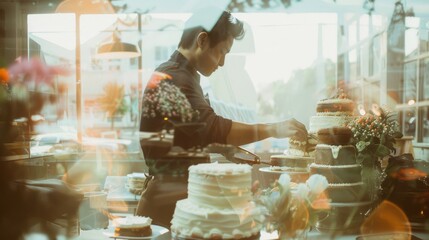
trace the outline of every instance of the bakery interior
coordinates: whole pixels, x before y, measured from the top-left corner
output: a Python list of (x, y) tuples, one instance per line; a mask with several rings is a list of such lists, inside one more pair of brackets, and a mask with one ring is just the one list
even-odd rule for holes
[[(388, 112), (400, 131), (384, 154), (377, 157), (377, 175), (371, 183), (378, 181), (377, 195), (368, 206), (347, 208), (338, 203), (332, 203), (326, 214), (319, 217), (303, 236), (292, 235), (292, 239), (429, 239), (429, 63), (429, 2), (425, 0), (219, 0), (213, 1), (191, 0), (14, 0), (1, 0), (0, 5), (0, 105), (0, 133), (1, 187), (6, 197), (1, 197), (0, 225), (6, 239), (173, 239), (169, 227), (152, 228), (152, 236), (130, 237), (114, 235), (113, 220), (136, 215), (149, 175), (148, 165), (152, 159), (180, 165), (184, 172), (173, 173), (187, 175), (187, 168), (205, 159), (211, 162), (251, 165), (251, 180), (261, 188), (274, 186), (282, 173), (289, 173), (292, 181), (305, 183), (309, 176), (309, 161), (302, 172), (286, 167), (289, 160), (284, 157), (292, 144), (288, 138), (271, 138), (241, 146), (224, 145), (198, 146), (174, 153), (174, 131), (144, 132), (139, 128), (143, 105), (143, 93), (156, 67), (167, 60), (177, 47), (187, 19), (200, 8), (210, 6), (227, 10), (244, 23), (245, 37), (235, 42), (225, 61), (225, 65), (208, 77), (202, 76), (200, 84), (216, 114), (243, 123), (268, 123), (294, 118), (311, 128), (311, 119), (318, 114), (317, 107), (321, 100), (345, 96), (353, 102), (353, 118), (364, 117), (373, 112), (377, 118)], [(289, 239), (278, 231), (271, 232), (264, 228), (256, 239)], [(142, 150), (145, 146), (159, 149), (158, 155), (145, 156)], [(174, 198), (174, 190), (160, 198)], [(387, 193), (387, 186), (397, 186)]]

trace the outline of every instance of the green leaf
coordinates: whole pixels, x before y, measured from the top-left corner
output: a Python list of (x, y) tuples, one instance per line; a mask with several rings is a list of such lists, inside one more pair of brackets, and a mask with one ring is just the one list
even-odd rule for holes
[(377, 147), (376, 154), (377, 156), (382, 157), (386, 156), (390, 154), (390, 149), (385, 146), (381, 144), (380, 143)]

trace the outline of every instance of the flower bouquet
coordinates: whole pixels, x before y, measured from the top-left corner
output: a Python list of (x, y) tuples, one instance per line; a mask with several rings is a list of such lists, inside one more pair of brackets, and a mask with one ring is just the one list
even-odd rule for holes
[[(43, 119), (41, 112), (45, 103), (52, 103), (58, 100), (58, 98), (66, 89), (64, 85), (54, 81), (56, 76), (61, 75), (65, 75), (69, 73), (68, 69), (57, 66), (48, 66), (42, 62), (39, 58), (33, 58), (29, 59), (21, 58), (7, 68), (0, 68), (0, 132), (2, 133), (0, 137), (0, 146), (3, 148), (8, 144), (18, 141), (23, 141), (26, 139), (17, 139), (28, 135), (36, 121)], [(11, 151), (5, 149), (0, 149), (0, 155), (10, 154)], [(57, 108), (57, 115), (63, 113), (62, 109)], [(23, 133), (20, 128), (21, 124), (26, 129)]]
[(380, 192), (380, 186), (383, 179), (383, 175), (381, 169), (381, 164), (380, 160), (388, 156), (396, 151), (395, 146), (395, 139), (402, 137), (396, 115), (393, 113), (374, 104), (372, 111), (351, 121), (348, 125), (353, 134), (353, 143), (358, 151), (357, 162), (362, 165), (362, 176), (363, 180), (366, 185), (370, 198), (373, 202), (377, 199)]
[(349, 123), (348, 126), (352, 131), (353, 135), (353, 142), (357, 149), (358, 153), (357, 162), (366, 165), (371, 164), (371, 162), (387, 156), (391, 153), (395, 153), (395, 139), (403, 137), (401, 131), (400, 133), (399, 125), (395, 114), (384, 109), (375, 106), (371, 112), (363, 116), (357, 118)]
[(142, 104), (143, 105), (142, 114), (144, 117), (151, 118), (162, 117), (164, 121), (170, 120), (184, 122), (190, 122), (198, 119), (199, 115), (198, 111), (193, 110), (189, 102), (186, 97), (177, 86), (168, 81), (172, 79), (171, 75), (159, 72), (154, 72), (148, 84)]
[(305, 183), (300, 183), (293, 187), (288, 174), (284, 173), (280, 177), (274, 184), (272, 188), (262, 190), (256, 194), (256, 202), (264, 206), (267, 211), (267, 223), (266, 228), (268, 232), (277, 231), (280, 239), (303, 239), (312, 226), (317, 222), (320, 213), (325, 212), (330, 209), (330, 201), (323, 192), (328, 186), (328, 181), (324, 176), (317, 174), (312, 175)]

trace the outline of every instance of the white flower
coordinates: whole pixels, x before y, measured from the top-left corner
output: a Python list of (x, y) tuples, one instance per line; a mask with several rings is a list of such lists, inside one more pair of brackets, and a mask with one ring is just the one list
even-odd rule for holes
[(285, 190), (289, 189), (290, 183), (291, 180), (289, 175), (285, 173), (283, 173), (278, 180), (278, 184)]
[(307, 185), (312, 193), (317, 195), (321, 193), (328, 187), (328, 183), (327, 179), (323, 176), (318, 174), (314, 174), (306, 181)]
[(306, 199), (308, 196), (308, 194), (310, 190), (306, 184), (302, 183), (301, 183), (299, 184), (298, 184), (295, 194), (298, 198), (302, 199)]

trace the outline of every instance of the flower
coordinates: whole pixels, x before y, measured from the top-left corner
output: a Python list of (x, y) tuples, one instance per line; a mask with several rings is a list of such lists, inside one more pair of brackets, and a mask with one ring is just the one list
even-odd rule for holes
[(4, 143), (15, 141), (17, 137), (15, 119), (22, 119), (27, 126), (31, 129), (36, 115), (39, 114), (46, 102), (53, 102), (66, 90), (61, 83), (54, 81), (55, 76), (60, 75), (65, 75), (69, 73), (68, 69), (57, 66), (49, 66), (45, 64), (38, 58), (34, 58), (28, 59), (24, 58), (20, 58), (7, 69), (3, 68), (0, 69), (0, 131), (2, 133), (0, 137), (0, 145)]
[(358, 155), (357, 162), (365, 164), (370, 164), (370, 162), (379, 158), (382, 158), (396, 151), (394, 146), (396, 138), (401, 138), (402, 134), (399, 129), (399, 125), (395, 114), (379, 106), (374, 104), (371, 111), (363, 116), (357, 118), (349, 123), (348, 126), (351, 130), (353, 134), (353, 143), (358, 151)]
[(324, 176), (317, 174), (312, 175), (305, 183), (300, 183), (293, 187), (288, 174), (284, 173), (279, 178), (271, 187), (258, 192), (255, 196), (257, 203), (266, 208), (268, 222), (267, 227), (268, 231), (278, 230), (280, 237), (284, 236), (295, 237), (304, 232), (316, 223), (319, 213), (330, 208), (330, 201), (324, 192), (328, 186), (328, 182)]
[(166, 120), (170, 119), (182, 122), (190, 122), (198, 119), (199, 115), (198, 111), (194, 110), (186, 97), (177, 86), (175, 86), (170, 80), (173, 78), (167, 74), (159, 72), (155, 72), (152, 76), (148, 84), (142, 104), (143, 105), (142, 114), (144, 117), (149, 118), (161, 117)]

